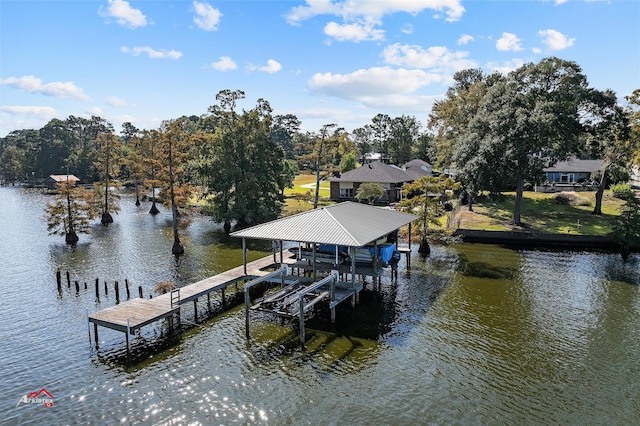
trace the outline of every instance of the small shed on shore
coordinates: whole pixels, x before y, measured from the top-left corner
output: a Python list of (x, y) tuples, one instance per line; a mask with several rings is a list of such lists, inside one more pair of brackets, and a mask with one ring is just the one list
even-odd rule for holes
[(52, 175), (47, 178), (45, 182), (47, 189), (54, 190), (58, 188), (62, 183), (69, 182), (74, 187), (80, 179), (75, 176), (70, 174), (60, 175)]

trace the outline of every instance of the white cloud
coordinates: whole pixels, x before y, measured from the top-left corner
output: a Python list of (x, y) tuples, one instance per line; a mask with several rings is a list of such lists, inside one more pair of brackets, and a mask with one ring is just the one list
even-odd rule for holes
[(35, 106), (0, 106), (0, 111), (13, 115), (20, 115), (33, 116), (42, 119), (49, 120), (55, 117), (57, 113), (55, 109), (51, 107)]
[(108, 96), (106, 99), (106, 103), (111, 106), (117, 107), (121, 107), (128, 106), (129, 104), (126, 100), (115, 96)]
[(458, 45), (466, 45), (470, 42), (475, 40), (473, 36), (465, 34), (464, 34), (462, 35), (461, 35), (457, 42)]
[(234, 70), (238, 68), (237, 64), (230, 57), (226, 56), (221, 56), (217, 62), (214, 62), (210, 64), (211, 68), (219, 71), (223, 71)]
[(340, 41), (353, 41), (357, 42), (364, 41), (380, 40), (384, 39), (384, 31), (379, 29), (374, 29), (374, 23), (361, 24), (357, 23), (349, 24), (339, 24), (335, 22), (329, 22), (324, 28), (324, 33), (327, 35)]
[(405, 34), (412, 34), (414, 30), (413, 25), (409, 24), (405, 24), (401, 29), (401, 32)]
[(194, 21), (198, 27), (204, 30), (209, 31), (213, 31), (217, 30), (220, 19), (223, 15), (218, 9), (213, 8), (210, 4), (196, 1), (194, 1), (193, 4), (196, 14)]
[(174, 50), (169, 50), (163, 49), (157, 50), (147, 46), (141, 47), (135, 47), (131, 48), (124, 46), (119, 49), (125, 53), (129, 53), (134, 56), (139, 56), (143, 53), (147, 54), (149, 58), (154, 59), (178, 59), (182, 56), (182, 52)]
[(31, 75), (32, 76), (24, 76), (19, 78), (11, 77), (4, 79), (0, 79), (0, 85), (5, 85), (20, 89), (32, 93), (39, 93), (48, 96), (52, 96), (58, 98), (73, 98), (85, 101), (89, 100), (89, 97), (84, 93), (82, 89), (78, 87), (72, 82), (54, 82), (43, 84), (41, 79)]
[(361, 69), (349, 74), (318, 73), (312, 76), (309, 82), (310, 89), (316, 92), (340, 98), (370, 102), (374, 99), (381, 96), (388, 96), (411, 93), (429, 84), (442, 81), (442, 77), (437, 74), (427, 73), (421, 70), (394, 69), (390, 67), (377, 67), (368, 69)]
[(428, 68), (444, 72), (457, 71), (470, 68), (473, 68), (477, 66), (474, 61), (467, 59), (469, 53), (460, 51), (456, 52), (451, 52), (448, 48), (441, 46), (437, 46), (431, 47), (425, 50), (421, 46), (394, 44), (385, 48), (382, 54), (384, 58), (385, 63), (393, 65), (402, 66), (412, 68), (420, 68), (424, 69)]
[(515, 34), (504, 32), (501, 37), (496, 43), (496, 48), (500, 51), (519, 51), (523, 50), (520, 44), (520, 40)]
[(101, 15), (108, 17), (115, 18), (118, 24), (132, 28), (147, 26), (146, 16), (138, 9), (132, 8), (128, 2), (123, 0), (108, 0), (109, 5), (106, 11), (101, 11)]
[(271, 74), (279, 72), (282, 68), (281, 64), (276, 61), (272, 59), (267, 60), (267, 65), (264, 66), (259, 68), (260, 71), (263, 71)]
[(547, 30), (542, 30), (538, 32), (538, 36), (542, 37), (542, 42), (550, 49), (556, 51), (565, 49), (572, 46), (575, 42), (575, 38), (569, 38), (565, 35), (555, 30), (549, 29)]
[(513, 59), (513, 60), (501, 63), (495, 62), (491, 62), (487, 63), (486, 68), (490, 69), (493, 72), (498, 72), (505, 75), (514, 70), (524, 65), (525, 61), (521, 59)]
[(306, 5), (293, 7), (286, 16), (287, 22), (293, 25), (297, 25), (302, 21), (320, 15), (332, 15), (341, 17), (348, 22), (363, 18), (367, 20), (379, 20), (385, 15), (403, 12), (415, 15), (427, 9), (445, 13), (448, 21), (457, 21), (461, 17), (465, 10), (461, 4), (460, 0), (391, 0), (363, 1), (345, 1), (341, 2), (329, 0), (307, 0)]
[(92, 116), (102, 116), (104, 115), (103, 111), (100, 107), (96, 106), (94, 106), (86, 110), (86, 113)]

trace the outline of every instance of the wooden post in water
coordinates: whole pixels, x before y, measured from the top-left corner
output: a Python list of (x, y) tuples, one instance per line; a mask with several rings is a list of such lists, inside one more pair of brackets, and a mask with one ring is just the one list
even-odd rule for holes
[(128, 279), (125, 279), (125, 286), (127, 298), (128, 301), (130, 298), (130, 291), (129, 286)]
[(96, 298), (99, 302), (100, 297), (99, 296), (99, 280), (97, 277), (95, 280), (95, 292)]
[(79, 283), (77, 280), (73, 283), (75, 283), (76, 293), (79, 293), (80, 289)]
[(56, 278), (58, 290), (60, 291), (62, 290), (61, 285), (61, 272), (62, 271), (58, 270), (56, 272)]
[(222, 288), (221, 290), (222, 304), (223, 309), (226, 303), (225, 298), (225, 288)]
[(66, 271), (66, 275), (68, 286), (69, 289), (71, 286), (70, 274), (69, 271)]
[(139, 286), (138, 288), (139, 294), (139, 298), (143, 298), (143, 291), (142, 286)]
[(87, 286), (87, 282), (84, 282), (84, 288), (86, 291), (88, 287)]
[(127, 323), (126, 336), (127, 354), (129, 357), (130, 353), (130, 345), (129, 341), (130, 327), (130, 320), (131, 319), (127, 318)]
[(114, 285), (116, 300), (116, 304), (118, 304), (120, 300), (119, 291), (119, 284), (117, 280), (116, 282), (115, 280)]
[(194, 314), (195, 314), (194, 318), (194, 322), (197, 324), (198, 311), (197, 310), (197, 299), (194, 299), (193, 303), (194, 307)]
[(104, 284), (105, 295), (108, 295), (108, 289), (107, 282), (105, 279)]

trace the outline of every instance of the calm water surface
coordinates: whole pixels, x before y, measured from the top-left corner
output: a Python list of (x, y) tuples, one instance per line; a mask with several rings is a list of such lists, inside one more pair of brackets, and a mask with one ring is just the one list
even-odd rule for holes
[[(414, 252), (409, 272), (401, 261), (399, 285), (392, 287), (384, 277), (382, 293), (365, 292), (356, 311), (347, 306), (339, 310), (334, 328), (320, 318), (310, 323), (316, 335), (307, 353), (292, 343), (290, 327), (258, 316), (252, 322), (252, 342), (244, 339), (244, 313), (236, 307), (191, 327), (179, 340), (131, 365), (123, 362), (124, 334), (100, 328), (100, 350), (90, 347), (86, 314), (115, 305), (113, 282), (128, 280), (135, 296), (140, 285), (148, 297), (157, 282), (169, 280), (182, 286), (242, 263), (240, 241), (225, 238), (218, 226), (204, 219), (196, 219), (183, 236), (187, 254), (177, 262), (170, 252), (172, 239), (166, 213), (151, 218), (148, 203), (137, 209), (128, 196), (122, 199), (122, 210), (111, 227), (94, 226), (92, 236), (83, 235), (77, 248), (67, 248), (62, 237), (48, 236), (42, 208), (52, 199), (36, 190), (0, 187), (0, 301), (0, 424), (413, 424), (640, 424), (640, 259), (635, 255), (624, 265), (617, 255), (538, 251), (517, 251), (486, 245), (437, 246), (425, 261)], [(54, 405), (17, 404), (22, 396), (44, 388), (54, 396)], [(162, 340), (163, 326), (149, 326), (134, 341), (134, 348)], [(69, 271), (82, 287), (57, 289), (55, 271)], [(267, 246), (250, 246), (250, 259), (266, 255)], [(96, 300), (93, 281), (101, 278), (100, 300)], [(185, 309), (186, 320), (193, 319), (193, 310)], [(108, 294), (104, 294), (103, 281), (108, 280)]]

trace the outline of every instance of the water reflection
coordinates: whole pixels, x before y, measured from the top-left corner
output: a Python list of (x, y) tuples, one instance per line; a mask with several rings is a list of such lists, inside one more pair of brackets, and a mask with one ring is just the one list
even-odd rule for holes
[[(0, 188), (0, 255), (5, 261), (0, 286), (3, 296), (0, 335), (0, 399), (4, 408), (2, 423), (153, 424), (190, 423), (215, 424), (327, 424), (639, 424), (638, 398), (640, 393), (640, 299), (637, 255), (624, 265), (617, 255), (509, 250), (485, 245), (434, 246), (431, 256), (422, 260), (415, 252), (408, 272), (402, 260), (397, 287), (385, 279), (381, 293), (366, 292), (355, 311), (347, 304), (341, 307), (334, 327), (321, 313), (307, 332), (314, 334), (305, 353), (295, 343), (296, 329), (268, 318), (252, 319), (252, 341), (244, 338), (244, 315), (240, 306), (223, 312), (215, 311), (220, 301), (215, 299), (211, 318), (204, 300), (198, 305), (199, 323), (131, 366), (121, 361), (125, 350), (123, 333), (100, 329), (101, 348), (97, 353), (89, 348), (86, 313), (114, 305), (113, 282), (128, 279), (133, 290), (142, 285), (146, 297), (159, 280), (174, 279), (180, 286), (241, 264), (241, 242), (226, 238), (215, 224), (198, 218), (183, 235), (187, 254), (177, 261), (170, 252), (172, 242), (165, 212), (155, 218), (124, 200), (122, 210), (111, 227), (96, 226), (75, 250), (67, 247), (60, 237), (49, 237), (40, 213), (48, 198), (39, 192), (13, 188)], [(16, 405), (21, 395), (44, 388), (55, 396), (54, 407)], [(145, 328), (134, 340), (134, 351), (148, 344), (162, 345), (162, 326)], [(88, 290), (55, 286), (55, 271), (70, 271), (73, 280), (88, 283)], [(251, 243), (250, 258), (265, 256), (270, 247)], [(100, 279), (100, 299), (96, 301), (93, 282)], [(186, 309), (187, 319), (193, 319), (193, 309)], [(108, 294), (104, 294), (103, 281), (108, 281)]]

